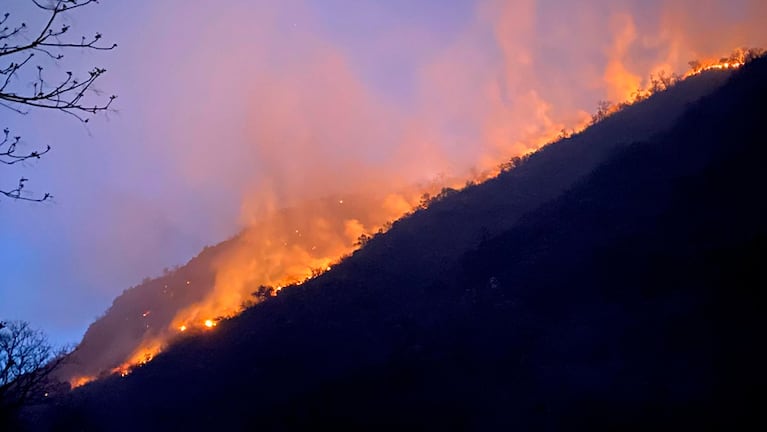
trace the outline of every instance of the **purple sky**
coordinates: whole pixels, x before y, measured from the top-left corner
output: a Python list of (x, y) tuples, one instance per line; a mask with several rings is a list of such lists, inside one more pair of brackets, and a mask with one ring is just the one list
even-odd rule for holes
[[(0, 261), (0, 319), (24, 319), (48, 332), (56, 343), (77, 342), (87, 326), (126, 288), (196, 255), (202, 247), (226, 239), (255, 217), (268, 201), (284, 203), (356, 187), (363, 179), (405, 183), (482, 167), (535, 147), (542, 136), (579, 123), (599, 99), (620, 97), (627, 84), (662, 69), (681, 71), (690, 59), (724, 55), (737, 46), (767, 46), (767, 6), (760, 0), (615, 1), (343, 0), (190, 2), (186, 1), (105, 1), (72, 17), (74, 34), (100, 32), (120, 48), (108, 53), (69, 53), (61, 70), (85, 70), (97, 64), (109, 69), (99, 88), (118, 95), (117, 112), (97, 117), (87, 128), (62, 114), (34, 112), (25, 117), (0, 108), (0, 127), (9, 127), (29, 144), (51, 144), (55, 149), (41, 161), (16, 168), (0, 167), (0, 184), (10, 185), (21, 175), (31, 178), (28, 189), (55, 194), (55, 202), (40, 205), (0, 200)], [(24, 16), (23, 0), (2, 3), (0, 10)]]

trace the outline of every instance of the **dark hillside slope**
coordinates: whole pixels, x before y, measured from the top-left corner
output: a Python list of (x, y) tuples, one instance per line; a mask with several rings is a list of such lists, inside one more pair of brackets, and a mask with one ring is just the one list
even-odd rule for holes
[(512, 227), (522, 215), (555, 198), (589, 173), (616, 151), (633, 142), (647, 140), (669, 129), (689, 105), (717, 89), (731, 75), (715, 73), (692, 77), (667, 91), (657, 94), (646, 101), (629, 107), (575, 136), (552, 144), (535, 153), (519, 167), (443, 201), (435, 203), (425, 211), (415, 214), (404, 223), (398, 224), (375, 244), (360, 251), (362, 259), (354, 262), (359, 265), (385, 263), (386, 268), (372, 267), (366, 271), (384, 272), (391, 268), (391, 281), (427, 283), (449, 267), (468, 248), (475, 247), (480, 240), (497, 234)]
[[(570, 430), (731, 430), (752, 411), (765, 384), (756, 370), (764, 362), (758, 351), (762, 304), (754, 292), (765, 283), (758, 267), (767, 246), (762, 166), (765, 154), (763, 105), (767, 99), (767, 62), (757, 61), (736, 74), (728, 84), (689, 109), (665, 134), (640, 138), (584, 177), (567, 173), (575, 185), (540, 186), (570, 190), (527, 211), (513, 207), (511, 177), (523, 184), (533, 163), (557, 162), (544, 151), (505, 177), (448, 198), (402, 222), (329, 273), (251, 309), (202, 338), (187, 340), (124, 379), (114, 378), (82, 389), (50, 406), (28, 412), (33, 426), (66, 430), (133, 430), (140, 429), (227, 430), (307, 428), (327, 425), (463, 429)], [(465, 202), (507, 201), (492, 214), (476, 214)], [(486, 239), (470, 252), (465, 239), (484, 230)], [(492, 232), (485, 221), (515, 219), (507, 228)], [(575, 161), (591, 150), (572, 147)], [(581, 170), (562, 160), (557, 170)]]
[[(761, 263), (767, 254), (767, 204), (764, 199), (765, 181), (763, 166), (767, 155), (764, 106), (767, 97), (767, 64), (763, 60), (738, 76), (730, 85), (691, 110), (670, 133), (648, 143), (637, 143), (597, 170), (588, 180), (561, 198), (526, 216), (517, 227), (487, 242), (464, 259), (457, 285), (480, 293), (480, 308), (486, 312), (474, 324), (488, 332), (513, 331), (532, 344), (524, 350), (527, 372), (533, 379), (527, 396), (556, 414), (553, 424), (598, 424), (620, 430), (644, 430), (675, 426), (677, 430), (738, 430), (758, 413), (757, 402), (765, 389), (763, 350), (758, 346), (762, 336), (764, 303), (758, 292), (767, 285)], [(517, 357), (519, 345), (510, 340), (508, 356)]]
[[(427, 283), (451, 266), (465, 250), (476, 246), (481, 238), (491, 236), (510, 228), (521, 215), (554, 198), (605, 160), (612, 151), (634, 141), (645, 140), (668, 129), (688, 105), (722, 85), (731, 74), (726, 71), (713, 71), (685, 81), (665, 92), (656, 95), (643, 103), (632, 106), (578, 135), (546, 147), (517, 169), (432, 206), (427, 211), (416, 214), (405, 223), (399, 223), (384, 237), (375, 239), (361, 254), (355, 265), (363, 272), (381, 272), (394, 283)], [(185, 265), (159, 278), (153, 279), (127, 290), (116, 299), (108, 311), (90, 326), (78, 348), (77, 356), (62, 372), (62, 377), (68, 379), (74, 376), (94, 375), (121, 364), (144, 338), (149, 338), (166, 329), (177, 312), (204, 298), (214, 284), (214, 261), (237, 247), (238, 237), (209, 248)], [(272, 220), (264, 221), (263, 226), (280, 225), (285, 221), (302, 220), (301, 214), (323, 214), (323, 203), (317, 202), (284, 211)], [(345, 218), (360, 218), (373, 207), (374, 201), (359, 197), (346, 200)], [(355, 202), (362, 204), (356, 208), (347, 204)]]

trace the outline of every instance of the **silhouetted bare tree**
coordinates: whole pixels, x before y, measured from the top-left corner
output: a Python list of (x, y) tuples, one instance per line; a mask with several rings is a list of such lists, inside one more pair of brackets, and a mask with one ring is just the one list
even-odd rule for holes
[(28, 323), (22, 321), (0, 322), (0, 425), (9, 418), (16, 411), (27, 403), (36, 399), (47, 397), (51, 388), (57, 384), (51, 375), (66, 357), (67, 351), (63, 349), (57, 350), (52, 347), (47, 338), (42, 332), (31, 328)]
[[(23, 21), (14, 21), (15, 16), (8, 11), (0, 15), (0, 108), (10, 110), (23, 115), (33, 109), (54, 110), (66, 113), (87, 124), (90, 116), (109, 109), (116, 96), (104, 97), (94, 88), (94, 84), (107, 70), (97, 67), (79, 75), (69, 71), (52, 78), (46, 71), (46, 66), (55, 64), (60, 66), (67, 50), (112, 50), (117, 44), (105, 45), (101, 43), (102, 36), (99, 32), (89, 37), (83, 36), (70, 38), (70, 25), (61, 21), (64, 17), (86, 6), (97, 4), (99, 0), (29, 0), (29, 5), (33, 11), (44, 15), (39, 28), (33, 29)], [(11, 136), (10, 130), (6, 128), (0, 144), (0, 164), (11, 165), (39, 158), (50, 151), (50, 145), (36, 150), (26, 151), (20, 148), (21, 140), (20, 136)], [(24, 190), (27, 179), (21, 178), (14, 189), (0, 189), (0, 194), (13, 199), (39, 202), (48, 200), (52, 195), (28, 196)]]
[(593, 116), (592, 114), (592, 119), (591, 123), (595, 124), (600, 122), (607, 118), (615, 109), (613, 103), (609, 101), (605, 100), (600, 100), (597, 104), (597, 111)]
[(756, 47), (757, 48), (750, 48), (746, 49), (744, 53), (743, 58), (744, 63), (749, 63), (759, 58), (763, 57), (766, 53), (764, 49)]

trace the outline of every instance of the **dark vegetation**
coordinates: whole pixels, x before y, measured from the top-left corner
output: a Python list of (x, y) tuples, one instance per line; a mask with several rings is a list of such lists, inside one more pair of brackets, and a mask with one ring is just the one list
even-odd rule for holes
[(28, 323), (20, 321), (0, 322), (0, 429), (12, 426), (16, 417), (23, 406), (39, 401), (53, 393), (62, 390), (62, 384), (53, 378), (52, 373), (66, 358), (67, 349), (54, 349), (43, 333), (30, 327)]
[(764, 390), (760, 344), (763, 304), (757, 291), (766, 284), (760, 266), (767, 244), (763, 169), (765, 154), (764, 104), (767, 99), (767, 61), (757, 59), (717, 89), (728, 74), (707, 72), (601, 121), (593, 128), (543, 149), (496, 179), (444, 197), (371, 239), (352, 257), (317, 279), (292, 287), (218, 326), (216, 332), (185, 340), (125, 378), (112, 377), (26, 411), (26, 420), (31, 430), (125, 430), (148, 429), (207, 430), (304, 429), (335, 425), (361, 429), (536, 430), (742, 430), (758, 413), (759, 396)]

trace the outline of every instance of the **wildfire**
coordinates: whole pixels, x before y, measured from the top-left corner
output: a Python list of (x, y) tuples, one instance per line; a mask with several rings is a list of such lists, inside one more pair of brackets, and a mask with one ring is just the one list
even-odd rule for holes
[(689, 63), (690, 69), (684, 76), (685, 78), (699, 74), (711, 70), (728, 70), (737, 69), (743, 66), (748, 62), (764, 55), (764, 50), (755, 48), (749, 49), (737, 49), (728, 57), (724, 57), (717, 60), (709, 60), (701, 62), (697, 61), (693, 61)]
[(726, 70), (737, 69), (746, 64), (741, 61), (736, 61), (732, 62), (728, 61), (723, 61), (725, 62), (720, 62), (706, 65), (691, 69), (684, 77), (686, 78), (692, 76), (700, 74), (707, 71), (716, 70)]
[(134, 369), (142, 366), (148, 363), (162, 351), (164, 344), (164, 338), (155, 338), (146, 342), (136, 350), (134, 352), (127, 361), (114, 368), (110, 372), (114, 375), (118, 375), (122, 377), (129, 375)]
[(84, 385), (95, 380), (95, 377), (91, 376), (79, 376), (72, 378), (70, 381), (70, 385), (73, 389)]
[(642, 101), (659, 92), (664, 91), (681, 81), (708, 71), (720, 70), (734, 70), (740, 68), (749, 62), (764, 55), (765, 51), (761, 49), (737, 49), (728, 57), (724, 57), (717, 60), (697, 61), (689, 62), (690, 70), (683, 75), (670, 74), (662, 70), (655, 75), (651, 75), (648, 86), (639, 86), (625, 98), (628, 98), (622, 102), (615, 104), (608, 101), (599, 101), (597, 113), (592, 116), (592, 121), (580, 130), (575, 130), (569, 134), (577, 133), (589, 126), (606, 118), (626, 107)]
[[(215, 281), (204, 297), (191, 304), (179, 306), (174, 315), (161, 324), (161, 329), (153, 328), (125, 362), (110, 371), (115, 374), (126, 376), (134, 369), (152, 360), (175, 337), (185, 337), (203, 331), (212, 330), (220, 320), (235, 316), (247, 308), (278, 294), (285, 287), (303, 284), (329, 271), (338, 263), (364, 245), (373, 237), (390, 229), (395, 221), (457, 190), (488, 180), (513, 167), (517, 162), (506, 162), (494, 168), (472, 173), (466, 178), (440, 179), (429, 184), (369, 199), (359, 203), (351, 196), (329, 200), (326, 204), (308, 205), (294, 213), (277, 214), (253, 226), (232, 241), (234, 246), (221, 253), (214, 263)], [(600, 103), (600, 111), (590, 121), (586, 118), (568, 128), (560, 124), (552, 124), (549, 130), (527, 143), (525, 154), (559, 138), (567, 138), (624, 107), (648, 98), (655, 92), (664, 90), (679, 80), (711, 70), (727, 70), (741, 68), (755, 53), (741, 50), (727, 58), (713, 61), (691, 63), (691, 70), (683, 75), (661, 75), (646, 88), (638, 88), (630, 99), (617, 104)], [(78, 376), (70, 381), (74, 388), (94, 380), (92, 376)], [(195, 281), (182, 279), (175, 288), (185, 288), (201, 285)], [(162, 311), (156, 307), (151, 320), (161, 322)], [(148, 309), (141, 316), (145, 318), (153, 312)], [(175, 287), (165, 286), (164, 293)]]

